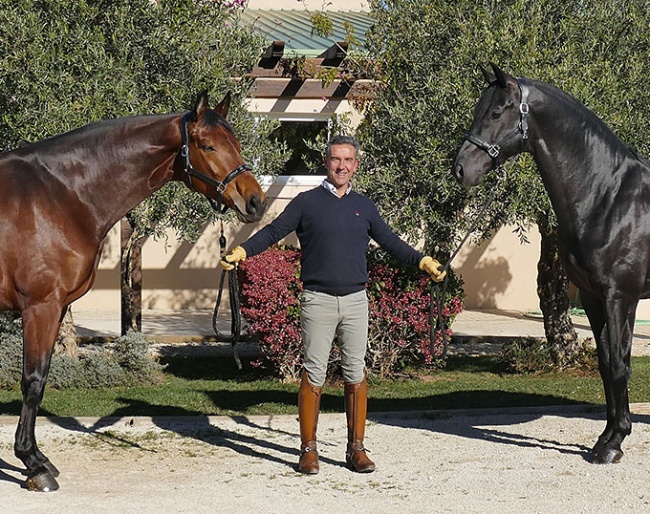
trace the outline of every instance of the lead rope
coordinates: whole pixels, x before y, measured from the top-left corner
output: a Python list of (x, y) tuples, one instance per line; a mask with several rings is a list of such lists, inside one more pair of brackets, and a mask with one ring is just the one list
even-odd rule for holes
[[(237, 269), (235, 265), (232, 270), (228, 270), (222, 269), (218, 289), (218, 293), (214, 309), (212, 320), (213, 329), (219, 342), (230, 342), (234, 359), (239, 370), (241, 370), (242, 366), (240, 358), (236, 348), (236, 344), (239, 340), (241, 335), (241, 317), (238, 285), (237, 276)], [(230, 335), (225, 335), (220, 332), (218, 328), (218, 314), (222, 298), (224, 286), (224, 281), (227, 275), (228, 277), (230, 306), (231, 314), (231, 331)], [(220, 247), (220, 254), (221, 260), (226, 255), (226, 239), (224, 233), (223, 221), (221, 221), (221, 234), (219, 239)]]
[[(448, 274), (441, 283), (432, 282), (431, 289), (431, 299), (429, 316), (430, 322), (430, 352), (432, 357), (442, 359), (446, 358), (448, 347), (448, 341), (447, 328), (443, 314), (449, 276)], [(458, 254), (470, 236), (474, 232), (487, 209), (494, 200), (499, 185), (506, 177), (506, 171), (503, 166), (499, 166), (496, 170), (497, 174), (497, 181), (491, 193), (479, 212), (470, 228), (456, 249), (442, 268), (442, 273), (448, 270), (452, 262)], [(436, 354), (435, 349), (436, 334), (440, 331), (442, 335), (442, 349), (440, 354)]]

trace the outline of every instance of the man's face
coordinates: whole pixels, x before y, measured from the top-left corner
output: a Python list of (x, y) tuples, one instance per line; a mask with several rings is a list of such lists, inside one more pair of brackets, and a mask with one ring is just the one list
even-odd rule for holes
[(354, 146), (346, 144), (339, 144), (337, 145), (332, 145), (329, 158), (326, 157), (324, 164), (327, 171), (327, 180), (336, 187), (339, 192), (345, 192), (358, 166), (358, 160)]

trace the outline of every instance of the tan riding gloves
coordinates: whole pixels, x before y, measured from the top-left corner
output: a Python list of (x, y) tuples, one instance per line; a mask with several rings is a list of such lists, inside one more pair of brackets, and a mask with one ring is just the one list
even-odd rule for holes
[(440, 282), (444, 279), (446, 275), (446, 271), (442, 271), (440, 263), (436, 260), (429, 256), (424, 256), (419, 264), (419, 268), (430, 275), (432, 279), (436, 282)]
[[(441, 282), (445, 277), (447, 273), (441, 270), (441, 264), (436, 260), (429, 256), (424, 256), (419, 264), (419, 268), (430, 275), (435, 282)], [(244, 261), (247, 256), (246, 251), (241, 246), (237, 246), (225, 255), (220, 262), (221, 267), (226, 270), (232, 270), (240, 261)]]
[(237, 246), (224, 256), (220, 262), (222, 268), (228, 271), (232, 270), (240, 261), (244, 261), (247, 255), (245, 250), (241, 246)]

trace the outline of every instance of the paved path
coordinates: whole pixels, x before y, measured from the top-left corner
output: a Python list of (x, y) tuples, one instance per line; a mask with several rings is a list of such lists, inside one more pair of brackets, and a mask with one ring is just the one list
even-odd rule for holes
[(250, 514), (329, 514), (347, 512), (358, 514), (408, 513), (415, 514), (641, 513), (649, 511), (648, 476), (650, 457), (650, 428), (647, 410), (634, 410), (634, 430), (624, 444), (625, 456), (619, 464), (601, 466), (589, 463), (589, 449), (604, 427), (604, 413), (587, 406), (558, 408), (371, 414), (365, 438), (378, 470), (371, 474), (354, 474), (344, 465), (345, 414), (322, 414), (319, 425), (320, 474), (308, 477), (295, 472), (299, 446), (298, 423), (294, 416), (187, 417), (181, 418), (38, 418), (39, 445), (61, 471), (59, 491), (51, 493), (30, 493), (21, 488), (23, 467), (11, 452), (16, 418), (0, 418), (0, 492), (3, 513), (89, 514), (100, 513), (161, 514), (243, 513)]
[[(462, 348), (473, 347), (490, 351), (509, 339), (529, 337), (544, 337), (543, 320), (539, 317), (527, 315), (520, 312), (489, 310), (466, 310), (459, 314), (452, 326), (454, 336), (450, 350), (454, 351), (454, 344), (462, 343)], [(143, 316), (143, 333), (160, 342), (174, 343), (187, 342), (200, 342), (214, 340), (214, 332), (212, 326), (212, 310), (160, 310), (158, 311), (144, 311)], [(119, 311), (88, 311), (76, 312), (73, 307), (73, 315), (79, 336), (115, 336), (119, 334), (120, 326)], [(639, 323), (634, 329), (633, 355), (650, 355), (650, 324)], [(574, 326), (581, 337), (589, 337), (593, 336), (585, 316), (573, 316)], [(225, 333), (229, 333), (229, 322), (225, 316), (219, 322), (220, 329)]]

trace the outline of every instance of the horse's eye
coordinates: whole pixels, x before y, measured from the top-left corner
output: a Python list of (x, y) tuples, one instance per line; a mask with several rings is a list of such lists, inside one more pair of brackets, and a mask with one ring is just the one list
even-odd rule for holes
[(208, 145), (203, 145), (199, 148), (201, 148), (201, 150), (208, 152), (212, 152), (216, 151), (215, 147)]
[(491, 118), (494, 119), (498, 119), (501, 117), (502, 113), (502, 111), (493, 111), (491, 114)]

